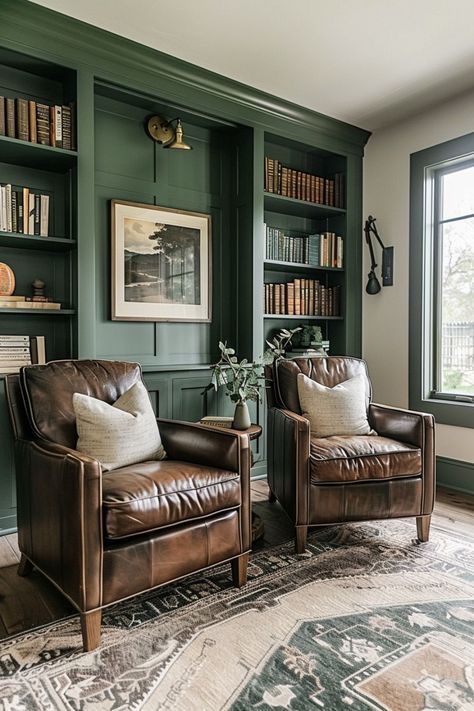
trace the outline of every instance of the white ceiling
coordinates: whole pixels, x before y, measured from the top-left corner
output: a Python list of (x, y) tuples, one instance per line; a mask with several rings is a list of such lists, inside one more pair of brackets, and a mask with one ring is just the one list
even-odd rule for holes
[(474, 0), (276, 0), (86, 0), (33, 0), (40, 4), (258, 88), (296, 103), (365, 128), (374, 130), (474, 87)]

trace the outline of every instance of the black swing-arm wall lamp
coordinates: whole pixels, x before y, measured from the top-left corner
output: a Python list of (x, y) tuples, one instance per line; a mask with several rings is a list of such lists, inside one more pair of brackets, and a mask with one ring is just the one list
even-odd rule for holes
[(383, 286), (393, 286), (393, 257), (394, 247), (385, 247), (379, 235), (375, 224), (376, 220), (373, 216), (369, 215), (365, 223), (364, 229), (366, 241), (369, 248), (371, 263), (370, 271), (368, 275), (368, 281), (366, 287), (366, 292), (371, 295), (379, 293), (381, 289), (380, 283), (376, 275), (375, 270), (378, 265), (376, 261), (373, 244), (372, 245), (371, 232), (382, 248), (382, 280)]

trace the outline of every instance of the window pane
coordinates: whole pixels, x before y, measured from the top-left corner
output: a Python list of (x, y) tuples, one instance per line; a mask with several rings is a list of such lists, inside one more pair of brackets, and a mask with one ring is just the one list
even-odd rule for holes
[(464, 215), (474, 214), (474, 167), (471, 167), (445, 174), (442, 178), (442, 192), (443, 198), (442, 202), (441, 217), (442, 220), (450, 219)]
[(441, 345), (441, 391), (449, 393), (474, 394), (474, 218), (441, 225), (442, 278), (441, 293), (441, 320), (442, 324)]

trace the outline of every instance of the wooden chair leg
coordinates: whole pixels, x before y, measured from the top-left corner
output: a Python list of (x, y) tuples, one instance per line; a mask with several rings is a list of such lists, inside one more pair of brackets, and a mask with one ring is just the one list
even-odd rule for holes
[(235, 558), (231, 561), (232, 575), (233, 585), (239, 588), (245, 585), (247, 581), (247, 570), (249, 558), (249, 554), (247, 553)]
[(430, 525), (431, 519), (431, 515), (421, 516), (416, 518), (418, 540), (421, 542), (428, 542), (429, 538)]
[(278, 500), (277, 499), (275, 495), (271, 489), (269, 491), (268, 500), (270, 503), (274, 503)]
[(98, 609), (87, 613), (81, 613), (80, 616), (81, 628), (83, 643), (83, 648), (85, 652), (91, 651), (97, 648), (100, 644), (101, 632), (101, 622), (102, 610)]
[(17, 574), (22, 577), (26, 577), (32, 572), (34, 567), (30, 560), (22, 553), (21, 556), (17, 571)]
[(300, 554), (305, 552), (307, 538), (308, 526), (296, 526), (295, 529), (295, 549), (296, 553)]

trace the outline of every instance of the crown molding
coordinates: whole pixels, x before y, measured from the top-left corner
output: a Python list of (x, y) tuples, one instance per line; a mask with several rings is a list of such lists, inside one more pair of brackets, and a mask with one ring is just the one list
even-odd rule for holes
[(296, 125), (300, 129), (297, 140), (314, 142), (321, 146), (321, 139), (336, 140), (346, 152), (361, 155), (371, 132), (287, 101), (195, 65), (25, 0), (0, 0), (0, 45), (38, 56), (77, 69), (87, 70), (99, 79), (122, 86), (127, 85), (154, 96), (166, 97), (168, 101), (192, 108), (208, 109), (210, 104), (214, 111), (226, 119), (269, 130), (278, 130), (290, 137)]

